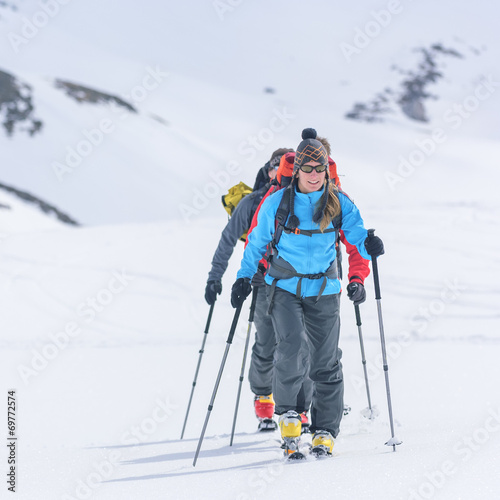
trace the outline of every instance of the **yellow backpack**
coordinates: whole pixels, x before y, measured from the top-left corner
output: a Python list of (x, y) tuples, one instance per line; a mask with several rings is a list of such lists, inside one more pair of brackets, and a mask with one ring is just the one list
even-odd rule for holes
[[(238, 204), (246, 195), (250, 194), (253, 190), (247, 185), (243, 182), (241, 182), (236, 185), (230, 188), (227, 194), (222, 196), (222, 203), (224, 208), (228, 214), (229, 218), (230, 218), (234, 210)], [(246, 241), (247, 232), (240, 237), (241, 241)]]

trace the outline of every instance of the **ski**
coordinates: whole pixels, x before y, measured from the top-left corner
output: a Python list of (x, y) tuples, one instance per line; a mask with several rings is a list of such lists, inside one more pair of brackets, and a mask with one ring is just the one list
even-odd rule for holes
[(311, 447), (310, 451), (310, 455), (317, 459), (322, 459), (327, 458), (333, 456), (329, 452), (325, 446), (319, 445), (320, 446)]
[(299, 451), (295, 451), (287, 456), (286, 458), (287, 462), (293, 462), (302, 460), (306, 460), (306, 455), (303, 453)]
[[(300, 438), (284, 438), (281, 447), (284, 451), (285, 461), (288, 462), (294, 462), (299, 461), (306, 460), (309, 453), (311, 449), (310, 438), (308, 443), (308, 437), (303, 436)], [(304, 438), (306, 439), (304, 442)]]
[(261, 419), (258, 425), (258, 431), (261, 432), (266, 432), (273, 431), (277, 430), (278, 426), (276, 422), (271, 418), (263, 418), (265, 419)]
[(298, 450), (285, 456), (285, 461), (288, 462), (307, 461), (310, 457), (313, 459), (321, 460), (333, 457), (324, 446), (320, 446), (312, 447), (308, 444), (306, 447), (302, 447), (300, 451)]
[(332, 455), (329, 444), (323, 444), (317, 443), (314, 447), (312, 444), (309, 436), (302, 435), (300, 438), (284, 438), (281, 447), (283, 450), (286, 462), (291, 462), (304, 460), (323, 459), (331, 457)]

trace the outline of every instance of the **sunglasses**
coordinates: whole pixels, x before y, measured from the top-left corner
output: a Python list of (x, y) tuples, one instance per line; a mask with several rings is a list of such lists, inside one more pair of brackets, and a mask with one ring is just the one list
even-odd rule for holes
[(314, 170), (316, 170), (317, 173), (321, 173), (325, 171), (327, 167), (327, 165), (320, 164), (322, 165), (313, 166), (307, 165), (303, 165), (299, 167), (300, 169), (301, 170), (306, 173), (310, 173)]

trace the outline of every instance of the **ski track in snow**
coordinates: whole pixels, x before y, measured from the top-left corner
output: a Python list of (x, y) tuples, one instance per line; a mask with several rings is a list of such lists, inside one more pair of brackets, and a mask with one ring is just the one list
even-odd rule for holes
[[(8, 238), (6, 253), (23, 252), (28, 263), (24, 278), (1, 288), (9, 335), (2, 338), (2, 379), (18, 386), (23, 452), (20, 498), (48, 498), (83, 497), (88, 488), (94, 499), (132, 498), (213, 498), (242, 500), (280, 495), (284, 485), (304, 495), (311, 489), (311, 478), (328, 474), (334, 498), (407, 498), (447, 462), (454, 463), (454, 471), (436, 491), (445, 499), (459, 496), (468, 477), (486, 498), (498, 485), (494, 479), (498, 434), (478, 434), (469, 460), (463, 439), (485, 428), (489, 413), (500, 409), (495, 383), (500, 377), (497, 360), (500, 350), (497, 336), (471, 328), (478, 321), (490, 322), (497, 317), (472, 300), (479, 291), (467, 287), (459, 298), (429, 322), (425, 330), (402, 340), (401, 332), (411, 329), (411, 318), (440, 295), (444, 282), (414, 279), (411, 294), (401, 292), (405, 284), (384, 274), (383, 310), (386, 329), (396, 435), (404, 441), (395, 454), (384, 444), (390, 436), (374, 299), (370, 298), (361, 306), (370, 391), (380, 414), (372, 423), (359, 415), (367, 405), (357, 334), (351, 303), (342, 300), (342, 343), (346, 401), (353, 409), (343, 420), (332, 458), (285, 464), (277, 433), (257, 434), (248, 381), (244, 380), (234, 444), (228, 445), (246, 331), (247, 321), (243, 313), (231, 348), (196, 467), (191, 466), (225, 344), (233, 311), (228, 304), (229, 287), (238, 265), (238, 255), (234, 256), (212, 319), (184, 440), (179, 440), (208, 310), (203, 300), (204, 279), (186, 279), (175, 295), (164, 293), (166, 285), (184, 280), (184, 269), (173, 272), (157, 233), (165, 234), (165, 246), (174, 233), (169, 222), (152, 231), (150, 227), (130, 226), (79, 229), (77, 240), (72, 231)], [(114, 269), (121, 269), (135, 277), (92, 322), (86, 325), (76, 313), (77, 304), (105, 287)], [(79, 322), (83, 331), (24, 384), (19, 373), (20, 365), (27, 367), (69, 320)], [(78, 247), (84, 239), (89, 268), (62, 262), (46, 274), (48, 255), (56, 248), (67, 248), (78, 261)], [(171, 257), (177, 259), (201, 237), (215, 247), (217, 237), (202, 224), (176, 234), (186, 245)], [(133, 233), (141, 245), (128, 252), (122, 251), (123, 236)], [(199, 262), (187, 273), (205, 275), (207, 262)], [(0, 273), (8, 275), (9, 259), (1, 259)], [(26, 246), (27, 238), (44, 244)], [(109, 248), (110, 236), (119, 252)], [(150, 238), (155, 238), (155, 248), (151, 250)], [(35, 319), (38, 328), (27, 328)], [(138, 256), (147, 254), (149, 258), (137, 261)], [(59, 470), (56, 481), (52, 470)]]

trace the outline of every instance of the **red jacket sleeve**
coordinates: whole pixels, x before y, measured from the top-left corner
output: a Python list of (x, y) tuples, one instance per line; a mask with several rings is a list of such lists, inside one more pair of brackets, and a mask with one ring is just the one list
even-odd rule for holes
[(363, 258), (355, 246), (350, 244), (345, 237), (344, 232), (340, 229), (340, 238), (345, 247), (348, 254), (349, 270), (348, 276), (349, 282), (354, 281), (359, 283), (364, 284), (364, 281), (368, 276), (370, 272), (369, 264), (369, 260)]

